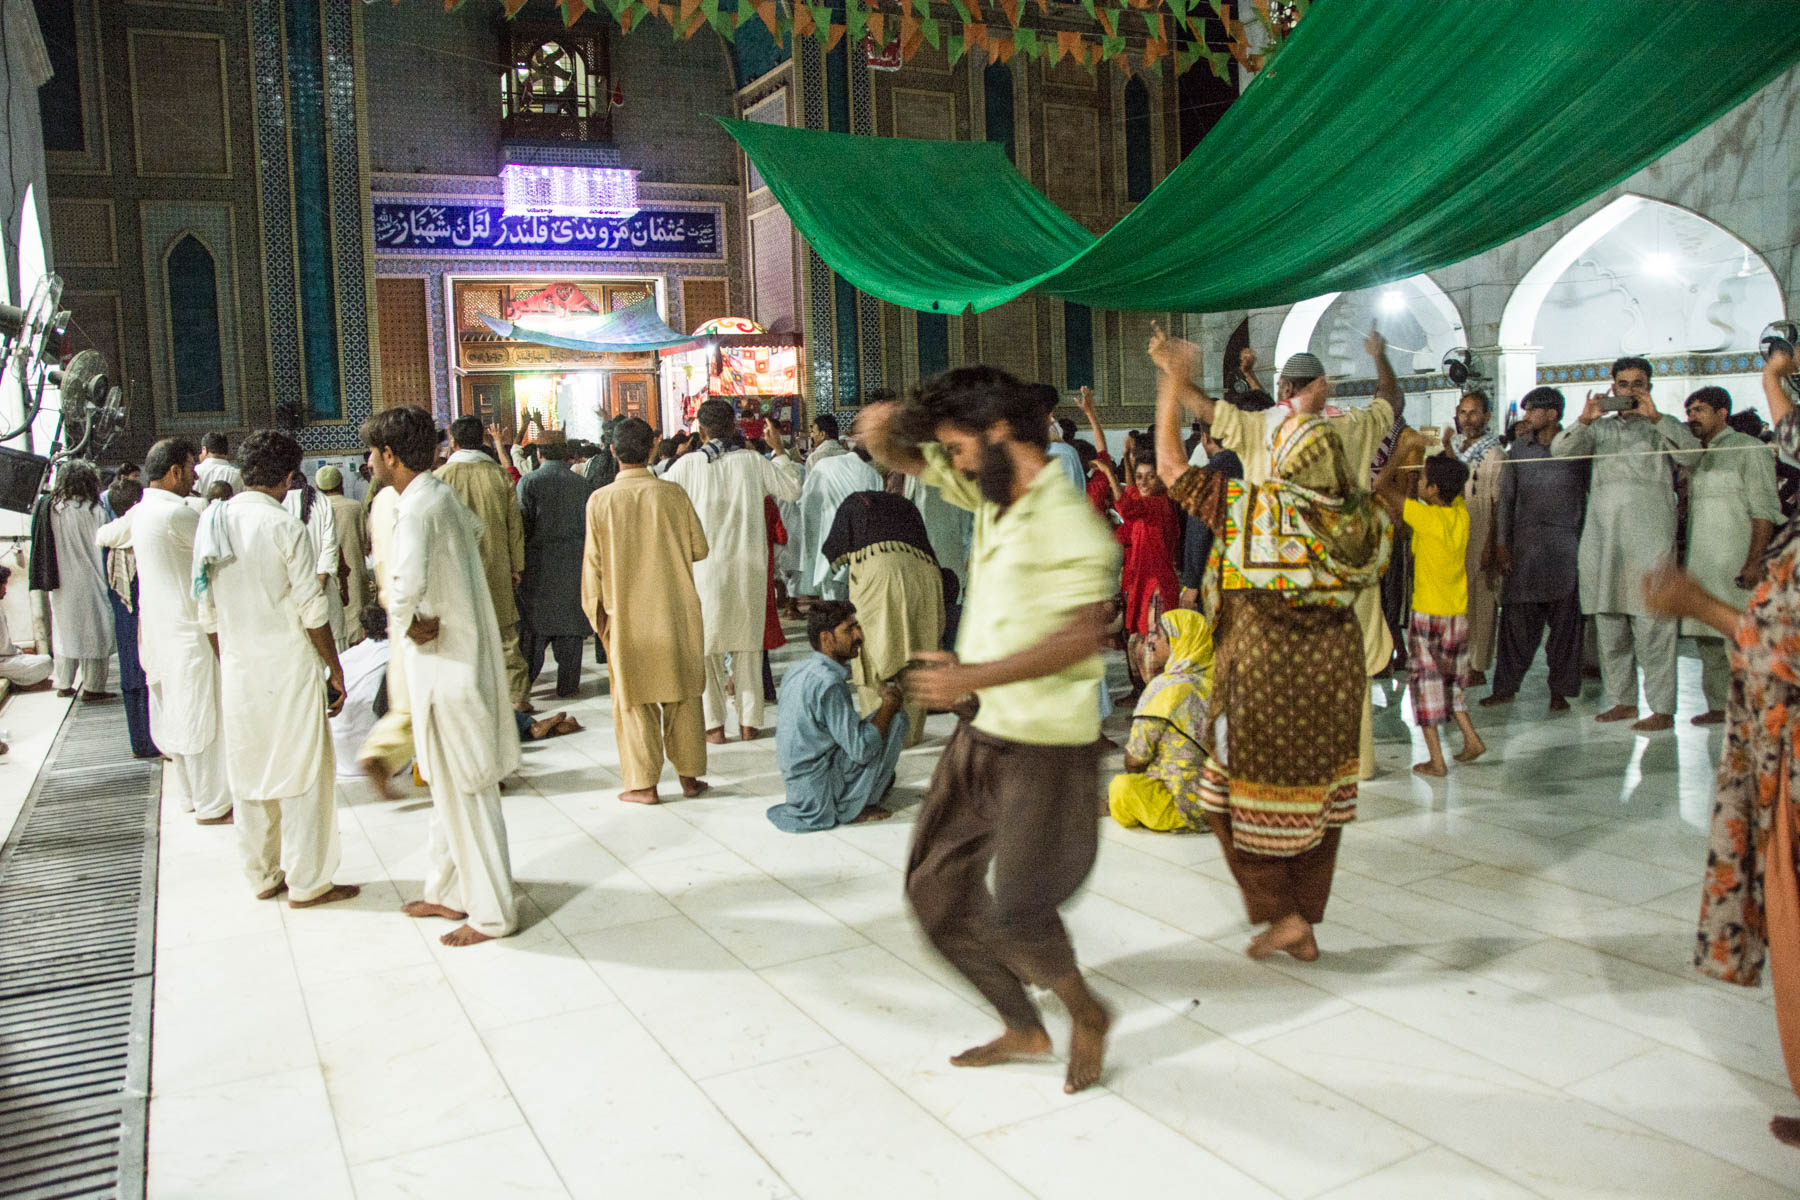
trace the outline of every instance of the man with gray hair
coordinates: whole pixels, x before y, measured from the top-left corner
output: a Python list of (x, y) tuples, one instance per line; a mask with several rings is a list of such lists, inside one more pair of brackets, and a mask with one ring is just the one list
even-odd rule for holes
[[(1270, 478), (1271, 440), (1293, 412), (1294, 397), (1309, 388), (1323, 385), (1329, 397), (1332, 385), (1319, 358), (1308, 352), (1295, 353), (1285, 361), (1277, 381), (1276, 405), (1252, 412), (1231, 402), (1215, 400), (1195, 381), (1202, 361), (1197, 345), (1164, 337), (1159, 327), (1151, 350), (1160, 365), (1166, 356), (1185, 381), (1181, 401), (1194, 415), (1210, 426), (1212, 436), (1223, 449), (1235, 452), (1241, 461), (1245, 484), (1259, 487)], [(1377, 447), (1404, 414), (1404, 397), (1386, 352), (1388, 343), (1373, 329), (1364, 345), (1372, 360), (1378, 383), (1369, 405), (1328, 416), (1330, 426), (1343, 447), (1345, 459), (1360, 476), (1352, 482), (1367, 488)], [(1367, 674), (1372, 677), (1387, 668), (1394, 649), (1392, 633), (1381, 612), (1379, 585), (1359, 590), (1353, 603), (1363, 634)], [(1366, 780), (1374, 775), (1371, 705), (1365, 690), (1360, 752), (1360, 774)]]

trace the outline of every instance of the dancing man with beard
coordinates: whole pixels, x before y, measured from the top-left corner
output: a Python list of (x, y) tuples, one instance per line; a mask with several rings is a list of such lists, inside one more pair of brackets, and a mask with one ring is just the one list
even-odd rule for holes
[(953, 1065), (979, 1067), (1051, 1052), (1051, 1040), (1025, 983), (1053, 990), (1074, 1019), (1065, 1092), (1080, 1092), (1100, 1079), (1109, 1014), (1086, 986), (1057, 910), (1086, 880), (1097, 851), (1100, 648), (1107, 635), (1106, 606), (1117, 588), (1120, 549), (1083, 494), (1047, 457), (1045, 412), (1037, 398), (1006, 372), (984, 366), (952, 370), (925, 384), (910, 400), (866, 406), (858, 423), (863, 443), (884, 467), (912, 475), (976, 517), (968, 592), (956, 654), (920, 646), (907, 682), (914, 702), (946, 709), (974, 696), (980, 711), (960, 723), (937, 767), (918, 817), (905, 878), (908, 897), (933, 943), (998, 1010), (1006, 1027), (1000, 1037), (953, 1057)]

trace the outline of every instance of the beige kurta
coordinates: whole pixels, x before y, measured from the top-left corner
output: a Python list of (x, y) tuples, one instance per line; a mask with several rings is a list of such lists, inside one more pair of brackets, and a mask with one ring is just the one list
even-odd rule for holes
[(1465, 499), (1470, 521), (1465, 563), (1468, 593), (1469, 648), (1472, 669), (1484, 672), (1493, 669), (1498, 608), (1497, 578), (1482, 570), (1482, 558), (1491, 537), (1505, 461), (1505, 451), (1497, 446), (1473, 466), (1465, 491)]
[(347, 642), (355, 642), (363, 637), (360, 613), (369, 600), (367, 559), (368, 555), (368, 531), (366, 511), (360, 503), (342, 495), (332, 495), (328, 497), (336, 526), (342, 561), (347, 569), (345, 584), (348, 598), (344, 603), (344, 633)]
[(517, 502), (514, 484), (502, 468), (480, 451), (457, 450), (447, 463), (434, 472), (482, 522), (480, 549), (484, 572), (502, 635), (514, 629), (519, 619), (512, 577), (523, 572), (525, 559), (522, 515)]
[(582, 609), (605, 641), (613, 702), (624, 707), (697, 698), (704, 692), (703, 626), (693, 564), (708, 557), (709, 544), (693, 505), (681, 486), (658, 479), (643, 467), (624, 467), (611, 485), (595, 491), (587, 501), (582, 590)]
[[(379, 760), (390, 777), (414, 758), (410, 705), (402, 655), (390, 653), (387, 670), (388, 710), (376, 723), (364, 742), (358, 756), (360, 760)], [(391, 577), (394, 532), (398, 513), (399, 493), (390, 487), (383, 487), (370, 498), (367, 528), (373, 576), (380, 600), (386, 605), (392, 592)], [(394, 630), (390, 619), (390, 641), (401, 635)]]
[[(1776, 484), (1774, 448), (1736, 430), (1726, 429), (1713, 437), (1689, 474), (1686, 567), (1708, 591), (1740, 611), (1748, 605), (1751, 592), (1736, 586), (1751, 545), (1753, 520), (1766, 520), (1779, 527), (1783, 519)], [(1682, 636), (1716, 638), (1718, 632), (1701, 622), (1683, 619)]]

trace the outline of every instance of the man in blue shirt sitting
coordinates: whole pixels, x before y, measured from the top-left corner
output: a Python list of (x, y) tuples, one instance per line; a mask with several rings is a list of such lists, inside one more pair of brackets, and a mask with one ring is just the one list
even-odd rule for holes
[(902, 710), (903, 692), (891, 681), (884, 686), (880, 705), (868, 720), (861, 718), (849, 683), (850, 663), (858, 657), (864, 637), (852, 603), (837, 601), (814, 603), (808, 615), (808, 639), (815, 653), (789, 671), (780, 685), (776, 751), (786, 790), (786, 801), (767, 810), (769, 819), (781, 830), (799, 833), (888, 818), (892, 814), (877, 803), (892, 785), (897, 758), (906, 741), (908, 718)]

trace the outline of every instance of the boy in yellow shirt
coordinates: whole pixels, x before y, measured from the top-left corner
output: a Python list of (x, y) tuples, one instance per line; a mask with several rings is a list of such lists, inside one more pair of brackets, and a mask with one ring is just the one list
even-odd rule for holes
[(1407, 457), (1408, 439), (1423, 439), (1410, 428), (1374, 483), (1375, 489), (1397, 520), (1403, 520), (1411, 531), (1414, 568), (1411, 616), (1408, 631), (1409, 693), (1429, 754), (1428, 761), (1413, 765), (1415, 774), (1442, 778), (1447, 772), (1437, 727), (1454, 720), (1463, 736), (1463, 750), (1455, 756), (1458, 762), (1472, 762), (1487, 749), (1468, 718), (1464, 696), (1470, 670), (1468, 599), (1465, 559), (1471, 522), (1462, 495), (1469, 469), (1452, 454), (1426, 457), (1416, 499), (1408, 495), (1408, 485), (1398, 478), (1398, 464)]

